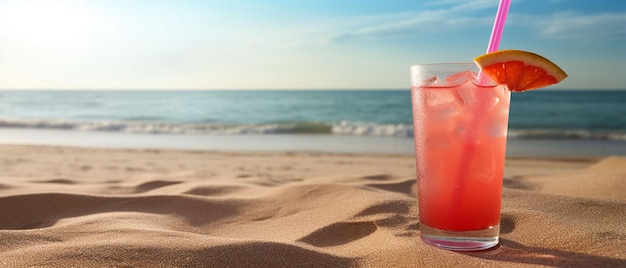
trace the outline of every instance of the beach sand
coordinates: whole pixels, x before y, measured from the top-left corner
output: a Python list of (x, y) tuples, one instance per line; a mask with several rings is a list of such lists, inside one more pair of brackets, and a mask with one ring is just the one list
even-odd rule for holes
[(496, 249), (467, 253), (452, 252), (426, 245), (420, 240), (414, 162), (412, 155), (385, 155), (270, 152), (216, 152), (152, 149), (105, 149), (50, 146), (0, 145), (0, 267), (7, 267), (382, 267), (509, 267), (548, 266), (571, 267), (626, 267), (626, 157), (576, 158), (507, 158), (504, 182), (501, 237), (501, 243)]

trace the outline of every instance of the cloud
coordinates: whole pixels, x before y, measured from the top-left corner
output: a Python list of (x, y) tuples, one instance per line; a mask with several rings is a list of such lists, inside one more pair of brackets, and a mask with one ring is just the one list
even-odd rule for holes
[(592, 41), (589, 39), (613, 39), (626, 37), (626, 13), (604, 14), (590, 14), (592, 15), (569, 13), (555, 14), (552, 20), (545, 22), (541, 35), (545, 37), (560, 39), (579, 39), (587, 41)]
[[(444, 0), (425, 4), (426, 9), (420, 11), (403, 13), (394, 17), (393, 14), (388, 14), (388, 20), (382, 21), (373, 21), (362, 20), (366, 23), (354, 28), (346, 29), (330, 38), (330, 42), (338, 42), (350, 40), (373, 40), (393, 38), (408, 38), (418, 36), (427, 33), (437, 33), (449, 31), (457, 31), (474, 27), (490, 27), (493, 22), (493, 14), (487, 10), (494, 11), (498, 1), (478, 0), (471, 1), (451, 0)], [(570, 40), (586, 42), (626, 39), (626, 13), (599, 13), (593, 14), (570, 11), (560, 11), (552, 14), (539, 15), (516, 13), (510, 14), (507, 24), (513, 24), (518, 26), (527, 27), (535, 31), (538, 37), (556, 40)]]
[(487, 15), (476, 15), (481, 11), (491, 8), (495, 9), (497, 2), (486, 0), (460, 1), (461, 0), (448, 0), (444, 1), (427, 3), (425, 7), (442, 6), (446, 6), (445, 8), (433, 9), (428, 9), (416, 12), (400, 14), (394, 18), (397, 19), (363, 26), (340, 33), (331, 38), (331, 41), (360, 40), (372, 40), (393, 37), (407, 37), (425, 33), (447, 31), (464, 29), (472, 27), (481, 27), (493, 24), (493, 14)]
[(453, 30), (459, 30), (464, 28), (488, 25), (492, 23), (492, 18), (484, 17), (485, 18), (458, 17), (445, 19), (423, 15), (418, 15), (417, 18), (367, 27), (359, 29), (349, 32), (343, 33), (332, 38), (333, 41), (339, 41), (359, 39), (370, 40), (394, 37), (401, 37), (414, 36), (421, 34), (432, 32), (439, 32)]
[(543, 38), (559, 40), (575, 40), (587, 42), (622, 39), (626, 38), (626, 13), (614, 13), (584, 14), (572, 11), (556, 13), (545, 16), (538, 16), (518, 14), (512, 14), (511, 19), (513, 24), (530, 25), (538, 30), (538, 35)]
[(489, 0), (475, 0), (471, 1), (465, 0), (437, 0), (435, 1), (429, 2), (423, 5), (426, 6), (449, 6), (451, 5), (453, 9), (459, 10), (463, 10), (467, 11), (470, 10), (474, 10), (486, 8), (493, 7), (497, 5), (497, 1)]

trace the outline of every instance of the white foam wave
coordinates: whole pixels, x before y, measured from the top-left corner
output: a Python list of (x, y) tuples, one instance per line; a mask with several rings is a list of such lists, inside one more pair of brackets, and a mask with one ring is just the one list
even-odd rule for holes
[(342, 121), (332, 125), (332, 133), (335, 134), (345, 135), (366, 136), (377, 136), (400, 137), (413, 137), (413, 125), (393, 124), (379, 124), (359, 122), (352, 122)]
[(180, 123), (152, 122), (132, 122), (110, 121), (85, 121), (63, 120), (16, 119), (0, 119), (0, 127), (27, 128), (56, 129), (60, 129), (82, 131), (104, 131), (134, 133), (165, 134), (262, 134), (288, 132), (289, 125), (272, 124), (260, 125), (233, 125)]
[(531, 139), (572, 139), (595, 140), (603, 140), (626, 141), (626, 132), (622, 131), (601, 131), (579, 130), (508, 130), (508, 138)]
[[(60, 129), (78, 131), (97, 131), (158, 134), (219, 134), (234, 135), (257, 134), (322, 134), (356, 136), (408, 137), (413, 138), (413, 126), (402, 124), (381, 124), (362, 122), (354, 122), (344, 121), (330, 124), (317, 122), (233, 125), (208, 123), (181, 123), (122, 121), (92, 121), (70, 120), (26, 119), (0, 119), (0, 128), (27, 128), (50, 129)], [(585, 139), (626, 141), (626, 131), (601, 131), (579, 130), (517, 130), (509, 129), (508, 138), (529, 139)]]
[(15, 128), (59, 129), (81, 131), (101, 131), (135, 133), (166, 134), (268, 134), (287, 133), (310, 134), (322, 134), (368, 136), (412, 137), (413, 133), (412, 126), (397, 124), (380, 124), (342, 121), (338, 123), (330, 124), (316, 122), (298, 123), (254, 124), (235, 125), (204, 123), (183, 123), (120, 121), (97, 121), (30, 119), (0, 119), (0, 127)]

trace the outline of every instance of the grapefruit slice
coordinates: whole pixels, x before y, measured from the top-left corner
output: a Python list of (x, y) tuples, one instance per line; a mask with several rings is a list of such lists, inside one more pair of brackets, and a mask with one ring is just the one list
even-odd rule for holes
[(506, 84), (508, 89), (514, 92), (518, 92), (541, 88), (558, 83), (567, 77), (567, 74), (558, 66), (549, 60), (537, 54), (525, 51), (517, 50), (501, 50), (477, 56), (474, 60), (481, 69), (481, 72), (487, 75), (495, 82), (499, 84)]

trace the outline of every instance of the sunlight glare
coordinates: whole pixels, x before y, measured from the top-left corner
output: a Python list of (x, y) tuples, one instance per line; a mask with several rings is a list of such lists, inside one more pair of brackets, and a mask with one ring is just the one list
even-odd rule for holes
[(95, 25), (96, 19), (93, 13), (83, 7), (57, 2), (42, 2), (32, 2), (22, 3), (3, 9), (0, 13), (0, 31), (3, 31), (11, 40), (35, 46), (56, 46), (77, 45), (86, 40), (86, 36)]

